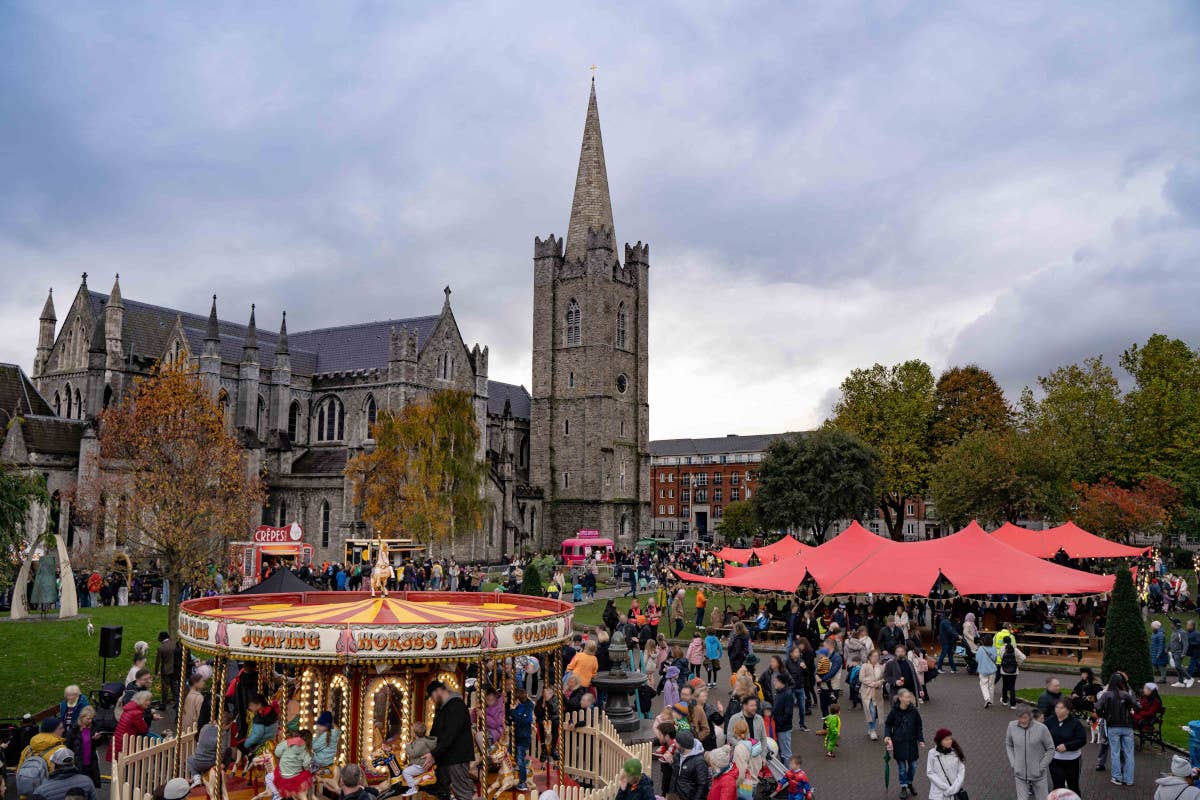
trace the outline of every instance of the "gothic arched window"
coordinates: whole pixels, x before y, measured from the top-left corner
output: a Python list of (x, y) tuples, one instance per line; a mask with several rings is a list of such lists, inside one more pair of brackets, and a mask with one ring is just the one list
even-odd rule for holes
[(622, 349), (626, 349), (627, 336), (626, 333), (627, 317), (624, 303), (623, 302), (618, 305), (616, 316), (615, 347)]
[(316, 441), (338, 441), (344, 438), (345, 413), (342, 403), (335, 396), (329, 396), (318, 403)]
[(267, 405), (265, 400), (260, 394), (257, 400), (255, 432), (260, 439), (264, 437), (266, 433), (268, 424), (267, 415)]
[(323, 501), (321, 505), (320, 514), (321, 547), (325, 548), (329, 547), (330, 539), (330, 519), (331, 513), (328, 501)]
[(364, 412), (366, 424), (365, 436), (368, 440), (373, 438), (372, 430), (377, 418), (377, 405), (373, 395), (368, 395), (364, 408)]
[(284, 527), (287, 523), (287, 503), (286, 498), (281, 498), (279, 503), (278, 516), (278, 527)]
[(54, 396), (54, 410), (56, 416), (62, 416), (62, 403), (61, 398), (59, 392), (56, 392)]
[(566, 316), (566, 345), (579, 345), (581, 342), (581, 312), (579, 304), (574, 298), (569, 301)]
[(298, 401), (293, 401), (289, 407), (288, 422), (287, 428), (289, 439), (294, 443), (298, 439), (301, 409)]
[(70, 419), (74, 419), (74, 408), (73, 393), (70, 384), (67, 384), (65, 388), (66, 418)]
[(74, 394), (75, 408), (76, 419), (83, 419), (83, 410), (80, 390), (76, 389)]
[(223, 424), (223, 426), (228, 430), (229, 422), (228, 412), (229, 402), (229, 397), (227, 392), (222, 388), (218, 394), (217, 401)]
[(103, 402), (102, 407), (107, 410), (113, 399), (113, 391), (110, 385), (106, 385), (103, 396)]

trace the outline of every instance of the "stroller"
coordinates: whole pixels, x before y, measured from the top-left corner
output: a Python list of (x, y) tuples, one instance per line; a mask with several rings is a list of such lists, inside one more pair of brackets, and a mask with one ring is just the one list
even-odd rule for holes
[(111, 734), (115, 732), (119, 711), (118, 706), (125, 690), (125, 686), (119, 682), (109, 682), (102, 685), (101, 689), (97, 692), (95, 705), (96, 713), (93, 728), (96, 732)]

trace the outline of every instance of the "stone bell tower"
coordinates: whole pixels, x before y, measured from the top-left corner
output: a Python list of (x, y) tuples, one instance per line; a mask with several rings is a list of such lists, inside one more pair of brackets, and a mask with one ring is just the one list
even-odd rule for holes
[(592, 529), (626, 547), (651, 532), (648, 436), (648, 244), (624, 245), (624, 264), (618, 252), (593, 78), (586, 117), (567, 237), (535, 238), (532, 408), (531, 413), (531, 483), (544, 489), (546, 500), (541, 547), (550, 547), (582, 529)]

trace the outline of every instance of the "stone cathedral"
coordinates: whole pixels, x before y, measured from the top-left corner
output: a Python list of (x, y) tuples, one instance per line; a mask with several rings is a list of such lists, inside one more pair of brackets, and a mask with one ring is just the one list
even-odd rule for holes
[(238, 323), (221, 314), (229, 307), (214, 295), (207, 314), (172, 309), (124, 297), (118, 277), (107, 294), (90, 288), (85, 274), (59, 325), (52, 292), (40, 314), (38, 343), (30, 376), (16, 365), (0, 365), (0, 460), (45, 474), (54, 500), (32, 523), (64, 534), (69, 544), (106, 544), (119, 538), (120, 498), (106, 498), (104, 515), (89, 528), (72, 512), (70, 498), (91, 479), (98, 452), (96, 414), (120, 397), (161, 358), (188, 358), (224, 412), (226, 425), (244, 449), (251, 469), (263, 470), (270, 498), (262, 511), (262, 524), (300, 523), (318, 561), (342, 559), (345, 539), (375, 536), (357, 515), (344, 467), (353, 454), (372, 447), (371, 427), (379, 410), (396, 409), (430, 392), (453, 388), (471, 395), (481, 436), (478, 456), (490, 465), (485, 490), (489, 509), (479, 534), (453, 545), (457, 558), (494, 561), (518, 551), (552, 548), (581, 529), (595, 529), (626, 547), (650, 532), (647, 370), (648, 244), (624, 245), (624, 264), (618, 254), (593, 80), (567, 234), (534, 240), (533, 369), (531, 389), (489, 379), (487, 346), (466, 344), (452, 310), (449, 287), (436, 314), (289, 332), (286, 314), (274, 326), (260, 328), (252, 305)]

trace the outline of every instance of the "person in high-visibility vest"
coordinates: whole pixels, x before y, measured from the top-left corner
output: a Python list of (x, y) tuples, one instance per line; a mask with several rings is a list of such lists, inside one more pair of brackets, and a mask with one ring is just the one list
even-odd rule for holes
[(1011, 623), (1005, 623), (1002, 625), (1002, 629), (994, 636), (994, 644), (997, 654), (996, 658), (997, 664), (999, 664), (1003, 653), (1005, 643), (1011, 641), (1015, 649), (1017, 645), (1015, 636), (1011, 628)]

